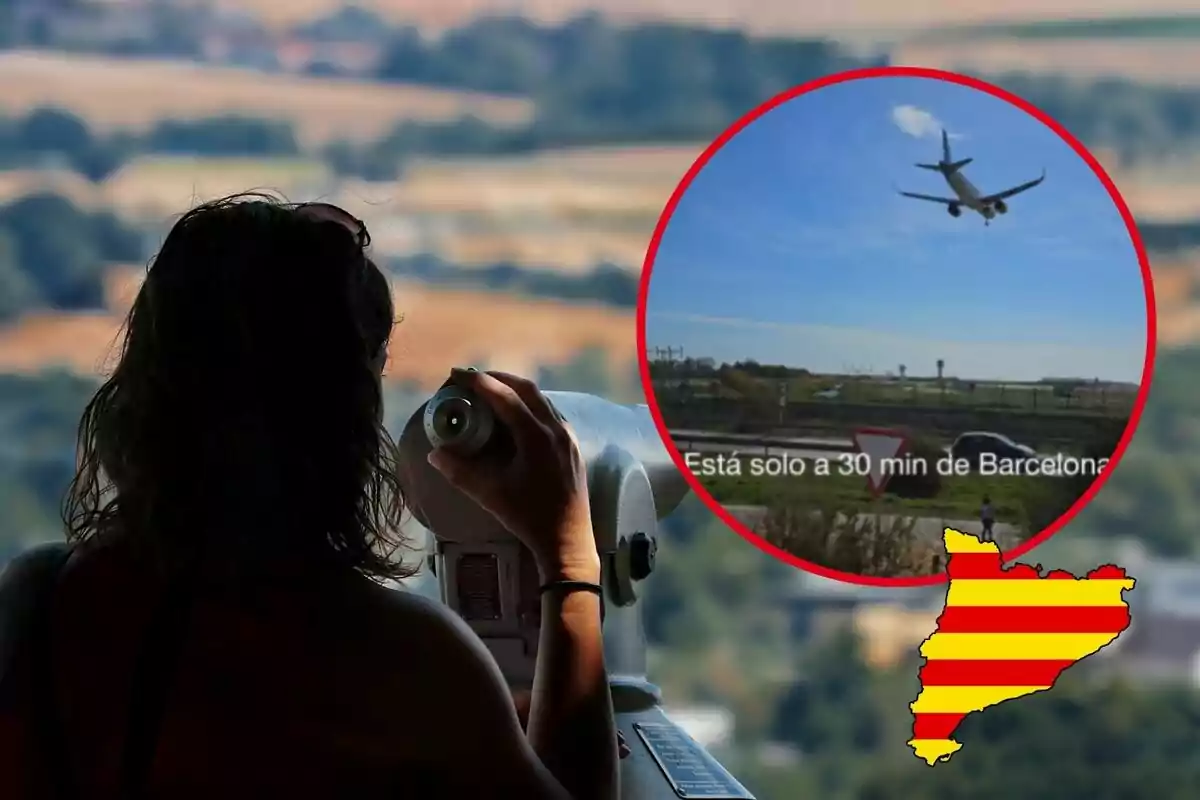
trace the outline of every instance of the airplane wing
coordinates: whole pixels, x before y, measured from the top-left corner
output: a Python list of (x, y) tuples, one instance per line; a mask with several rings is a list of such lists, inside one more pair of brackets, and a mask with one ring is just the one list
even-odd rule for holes
[(899, 194), (906, 197), (941, 203), (947, 205), (957, 205), (961, 203), (959, 200), (934, 196), (915, 193), (900, 191)]
[(1032, 180), (1015, 187), (993, 194), (980, 198), (982, 202), (989, 203), (999, 200), (1003, 200), (1028, 190), (1037, 186), (1043, 182), (1046, 176), (1044, 169), (1042, 175), (1037, 179)]

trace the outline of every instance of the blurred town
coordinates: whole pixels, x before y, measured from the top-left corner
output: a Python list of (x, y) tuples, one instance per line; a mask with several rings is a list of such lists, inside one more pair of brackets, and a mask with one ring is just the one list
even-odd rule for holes
[(369, 222), (378, 260), (389, 268), (402, 314), (387, 371), (390, 425), (397, 428), (454, 365), (472, 364), (534, 375), (547, 388), (590, 391), (626, 402), (638, 402), (634, 312), (640, 268), (658, 214), (694, 158), (724, 127), (779, 90), (847, 67), (891, 63), (944, 67), (990, 79), (1042, 107), (1098, 153), (1137, 216), (1155, 271), (1160, 349), (1153, 391), (1137, 439), (1095, 502), (1030, 560), (1077, 571), (1115, 560), (1137, 579), (1130, 632), (1051, 692), (990, 710), (959, 729), (967, 746), (951, 763), (930, 771), (906, 747), (920, 642), (932, 632), (945, 590), (873, 590), (814, 578), (772, 561), (690, 500), (666, 524), (644, 608), (655, 679), (676, 716), (762, 798), (1063, 798), (1194, 797), (1200, 785), (1200, 493), (1200, 304), (1195, 296), (1200, 244), (1200, 7), (1183, 0), (1058, 0), (908, 5), (872, 1), (849, 4), (667, 2), (623, 0), (477, 0), (439, 3), (398, 0), (0, 0), (0, 561), (36, 542), (62, 536), (57, 507), (73, 467), (75, 424), (108, 359), (141, 273), (174, 218), (197, 201), (251, 189), (338, 203)]

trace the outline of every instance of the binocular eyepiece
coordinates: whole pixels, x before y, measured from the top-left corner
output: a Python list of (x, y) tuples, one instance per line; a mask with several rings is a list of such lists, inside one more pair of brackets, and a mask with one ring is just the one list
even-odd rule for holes
[[(399, 441), (401, 473), (410, 507), (418, 521), (440, 539), (478, 541), (511, 538), (493, 517), (451, 485), (426, 461), (430, 451), (443, 448), (463, 457), (478, 458), (501, 464), (515, 455), (515, 442), (510, 431), (485, 400), (454, 384), (445, 384), (410, 418)], [(604, 472), (622, 452), (645, 472), (653, 492), (653, 505), (660, 519), (670, 513), (688, 492), (688, 485), (666, 451), (646, 405), (625, 406), (588, 394), (544, 390), (544, 396), (559, 417), (572, 426), (591, 479)], [(592, 505), (605, 513), (615, 512), (622, 499), (608, 496), (597, 485), (592, 493)]]
[(449, 384), (437, 392), (426, 404), (423, 415), (423, 425), (425, 434), (432, 448), (443, 448), (462, 455), (473, 455), (483, 450), (496, 432), (496, 420), (491, 408), (468, 391)]

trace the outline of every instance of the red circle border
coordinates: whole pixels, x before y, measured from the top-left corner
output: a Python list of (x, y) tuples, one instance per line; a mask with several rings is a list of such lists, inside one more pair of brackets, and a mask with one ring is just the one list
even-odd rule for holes
[(818, 78), (776, 95), (734, 122), (701, 153), (676, 187), (659, 218), (645, 256), (640, 281), (636, 316), (639, 371), (646, 401), (659, 434), (667, 450), (694, 493), (724, 524), (764, 553), (790, 565), (819, 576), (851, 584), (886, 587), (928, 587), (949, 582), (948, 573), (908, 578), (878, 578), (845, 573), (799, 558), (771, 544), (745, 526), (712, 497), (689, 468), (666, 427), (651, 381), (646, 336), (647, 305), (651, 276), (664, 232), (680, 201), (698, 174), (721, 148), (752, 123), (783, 103), (824, 87), (866, 78), (907, 77), (941, 80), (985, 92), (1023, 110), (1055, 132), (1084, 160), (1103, 184), (1126, 225), (1138, 259), (1145, 291), (1147, 328), (1146, 352), (1141, 381), (1132, 411), (1121, 438), (1109, 462), (1081, 497), (1050, 526), (1001, 557), (1006, 561), (1022, 556), (1060, 531), (1094, 499), (1124, 455), (1139, 426), (1153, 378), (1157, 347), (1157, 313), (1152, 274), (1145, 246), (1130, 209), (1110, 176), (1087, 148), (1057, 121), (1019, 96), (979, 79), (949, 71), (915, 66), (888, 66), (854, 69)]

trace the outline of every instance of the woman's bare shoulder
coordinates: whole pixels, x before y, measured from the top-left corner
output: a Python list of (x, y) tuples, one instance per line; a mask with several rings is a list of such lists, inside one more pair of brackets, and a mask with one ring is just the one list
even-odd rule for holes
[(435, 681), (468, 680), (497, 686), (503, 681), (499, 670), (483, 642), (459, 616), (441, 602), (406, 588), (390, 588), (372, 582), (368, 592), (373, 609), (372, 640), (390, 650), (394, 648), (407, 654), (409, 663)]

